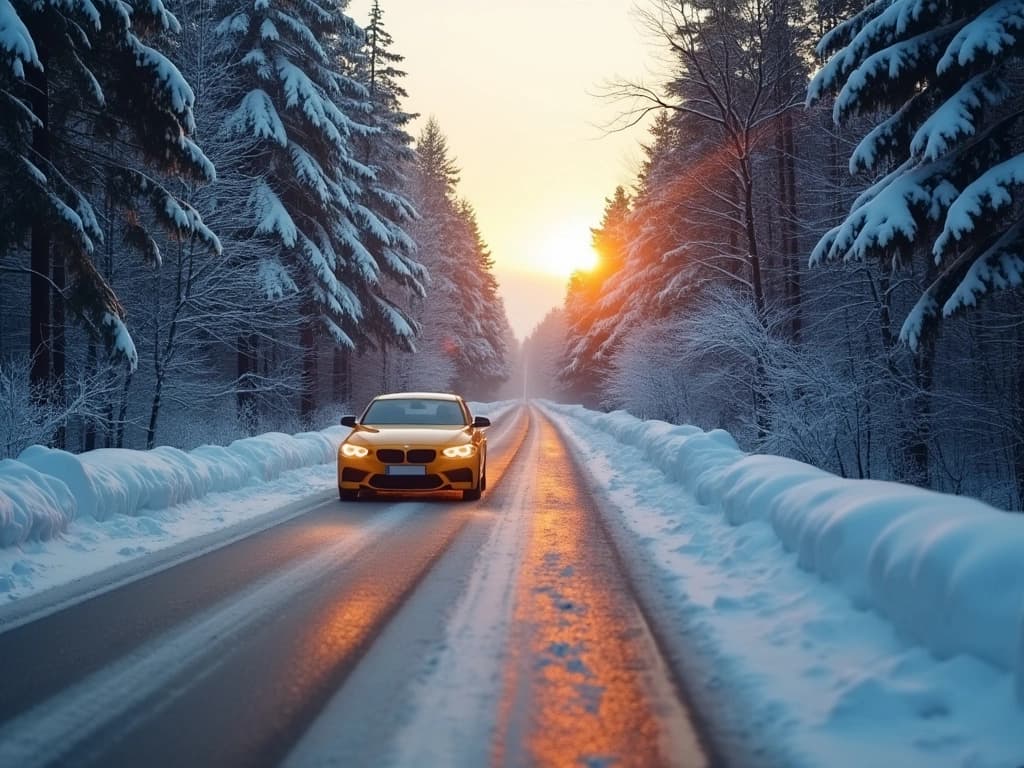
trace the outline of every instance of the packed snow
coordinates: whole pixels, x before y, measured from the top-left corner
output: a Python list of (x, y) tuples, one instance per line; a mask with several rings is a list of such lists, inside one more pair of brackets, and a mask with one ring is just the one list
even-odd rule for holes
[(660, 619), (669, 625), (679, 656), (694, 658), (695, 695), (717, 700), (723, 732), (787, 766), (1020, 766), (1024, 760), (1024, 519), (970, 500), (891, 483), (844, 479), (787, 458), (745, 455), (727, 433), (637, 419), (623, 412), (604, 414), (573, 406), (546, 404), (585, 461), (593, 483), (615, 512), (616, 526), (639, 555), (630, 562), (644, 571), (645, 590), (670, 613)]
[[(202, 497), (208, 493), (235, 490), (255, 480), (270, 481), (289, 470), (329, 462), (347, 430), (334, 426), (322, 432), (291, 436), (273, 433), (238, 440), (227, 446), (202, 446), (187, 453), (171, 447), (160, 447), (148, 452), (125, 449), (100, 449), (77, 455), (41, 446), (30, 446), (15, 460), (7, 460), (0, 464), (0, 541), (6, 547), (32, 539), (48, 539), (80, 516), (103, 521), (115, 515), (135, 516), (145, 512), (164, 509)], [(60, 525), (40, 528), (37, 520), (60, 520)]]

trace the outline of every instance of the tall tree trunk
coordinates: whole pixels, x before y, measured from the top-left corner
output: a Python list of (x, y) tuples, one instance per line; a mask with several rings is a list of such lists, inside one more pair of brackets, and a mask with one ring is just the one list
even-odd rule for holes
[(763, 284), (761, 260), (757, 240), (753, 201), (753, 183), (749, 155), (741, 163), (741, 168), (743, 183), (744, 222), (748, 260), (751, 268), (751, 283), (756, 309), (760, 320), (763, 324), (766, 305)]
[(916, 390), (912, 399), (911, 420), (906, 438), (908, 443), (906, 449), (911, 474), (910, 481), (922, 487), (929, 487), (930, 479), (930, 453), (931, 399), (934, 382), (934, 348), (925, 350), (914, 358), (914, 380)]
[(130, 389), (133, 377), (133, 373), (128, 373), (125, 377), (120, 398), (120, 404), (115, 425), (114, 440), (114, 447), (122, 448), (125, 447), (125, 435), (129, 402), (129, 397)]
[[(51, 310), (51, 249), (50, 224), (43, 211), (38, 211), (32, 223), (30, 253), (30, 343), (32, 355), (30, 377), (34, 399), (42, 405), (51, 402), (52, 369), (51, 364), (52, 337)], [(48, 52), (42, 35), (34, 35), (38, 54), (43, 66), (42, 70), (29, 66), (26, 72), (29, 102), (33, 112), (40, 122), (33, 127), (33, 150), (39, 160), (50, 160), (51, 154), (48, 114)]]
[(317, 320), (317, 313), (316, 308), (311, 301), (307, 301), (303, 311), (304, 320), (300, 333), (300, 347), (302, 351), (302, 374), (300, 404), (300, 416), (302, 423), (306, 426), (310, 426), (317, 407), (318, 363), (315, 327)]
[(782, 115), (778, 149), (778, 172), (781, 200), (782, 218), (781, 225), (786, 304), (791, 314), (791, 335), (795, 343), (800, 344), (802, 332), (800, 260), (797, 225), (796, 179), (795, 166), (795, 147), (793, 121), (791, 113), (787, 111)]
[(1017, 509), (1024, 509), (1024, 342), (1024, 332), (1018, 327), (1017, 333), (1015, 377), (1016, 395), (1014, 402), (1017, 406), (1012, 409), (1013, 417), (1012, 423), (1015, 427), (1010, 434), (1014, 437), (1013, 452), (1013, 467), (1017, 497)]
[[(56, 249), (52, 258), (52, 279), (56, 295), (52, 303), (51, 345), (52, 363), (50, 389), (52, 401), (63, 414), (66, 410), (67, 401), (66, 390), (66, 333), (65, 310), (63, 299), (63, 292), (66, 282), (65, 256), (61, 249)], [(54, 438), (55, 448), (67, 449), (67, 423), (66, 418), (61, 421)]]
[[(152, 313), (154, 321), (153, 344), (154, 389), (146, 435), (146, 445), (147, 449), (155, 448), (155, 436), (161, 404), (162, 392), (166, 369), (163, 363), (165, 350), (169, 353), (173, 347), (174, 321), (168, 333), (168, 339), (166, 347), (161, 342), (162, 287), (160, 277), (156, 276), (153, 281), (154, 291), (154, 298), (152, 306)], [(179, 285), (178, 298), (181, 298), (181, 255), (179, 249), (178, 268), (178, 275)]]
[(349, 398), (348, 390), (349, 388), (348, 351), (336, 346), (333, 353), (332, 368), (332, 393), (335, 400), (338, 404), (347, 403)]
[[(732, 173), (727, 173), (728, 195), (732, 209), (726, 223), (728, 233), (729, 253), (731, 257), (738, 255), (740, 238), (737, 224), (735, 220), (741, 204), (739, 186)], [(742, 270), (741, 262), (730, 260), (727, 269), (738, 275)]]
[[(83, 447), (85, 451), (94, 450), (97, 446), (97, 429), (96, 420), (92, 416), (85, 418), (83, 434)], [(91, 377), (95, 372), (97, 365), (97, 354), (96, 343), (91, 337), (87, 342), (86, 365), (86, 370)]]
[[(766, 327), (766, 305), (762, 278), (761, 261), (757, 240), (753, 201), (753, 184), (749, 154), (740, 163), (743, 181), (744, 209), (744, 221), (749, 264), (751, 268), (751, 282), (757, 316), (760, 326)], [(755, 376), (753, 396), (754, 415), (759, 439), (764, 439), (768, 433), (767, 400), (764, 391), (764, 386), (767, 376), (766, 362), (763, 354), (759, 349), (755, 354)]]
[(236, 398), (237, 415), (240, 423), (247, 429), (251, 428), (256, 406), (256, 396), (254, 390), (254, 380), (257, 372), (258, 346), (256, 336), (243, 334), (237, 338), (236, 374), (237, 387)]
[(146, 448), (152, 450), (155, 446), (155, 437), (162, 400), (162, 388), (165, 377), (165, 371), (162, 365), (157, 365), (156, 378), (149, 422), (147, 429)]

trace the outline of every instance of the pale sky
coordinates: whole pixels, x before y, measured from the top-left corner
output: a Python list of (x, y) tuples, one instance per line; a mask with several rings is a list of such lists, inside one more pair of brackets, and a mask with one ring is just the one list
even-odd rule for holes
[[(381, 0), (385, 26), (394, 38), (394, 51), (405, 56), (407, 110), (423, 115), (410, 132), (417, 135), (426, 116), (435, 115), (461, 170), (460, 194), (475, 206), (483, 235), (492, 250), (509, 318), (519, 340), (523, 339), (553, 306), (561, 305), (570, 265), (589, 255), (590, 227), (599, 225), (605, 200), (619, 183), (628, 187), (635, 179), (646, 134), (642, 129), (607, 136), (600, 128), (615, 117), (617, 106), (595, 96), (605, 81), (644, 76), (652, 56), (632, 12), (635, 0), (523, 0), (499, 3), (474, 0)], [(366, 23), (371, 0), (353, 0), (348, 11), (361, 25)]]

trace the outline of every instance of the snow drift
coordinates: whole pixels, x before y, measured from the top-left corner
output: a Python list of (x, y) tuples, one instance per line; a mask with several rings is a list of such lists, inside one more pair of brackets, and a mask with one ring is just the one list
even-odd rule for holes
[(728, 433), (639, 419), (620, 411), (608, 414), (550, 403), (545, 406), (563, 416), (573, 418), (641, 451), (656, 468), (691, 492), (699, 503), (719, 512), (734, 526), (761, 519), (769, 524), (785, 548), (796, 554), (800, 566), (842, 589), (857, 606), (881, 613), (906, 637), (928, 648), (940, 659), (967, 653), (1015, 675), (1018, 699), (1024, 703), (1024, 516), (998, 510), (973, 499), (937, 493), (896, 483), (845, 479), (788, 458), (744, 454)]
[(17, 459), (0, 462), (0, 547), (49, 538), (63, 531), (73, 518), (86, 516), (101, 520), (117, 515), (135, 515), (148, 510), (159, 510), (201, 497), (208, 493), (234, 490), (255, 481), (270, 481), (287, 471), (332, 461), (348, 429), (338, 426), (315, 432), (292, 435), (272, 433), (237, 440), (227, 446), (202, 446), (188, 452), (165, 446), (149, 451), (122, 449), (99, 449), (78, 455), (37, 445), (27, 448)]

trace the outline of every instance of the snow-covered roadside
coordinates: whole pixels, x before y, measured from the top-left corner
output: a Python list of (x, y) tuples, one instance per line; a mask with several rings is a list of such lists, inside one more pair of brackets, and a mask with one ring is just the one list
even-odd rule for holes
[(320, 431), (291, 435), (272, 433), (237, 440), (226, 446), (205, 445), (187, 452), (164, 445), (153, 450), (99, 449), (77, 455), (38, 445), (30, 446), (16, 459), (0, 461), (0, 546), (9, 546), (50, 539), (65, 531), (74, 520), (104, 521), (121, 516), (137, 516), (173, 507), (216, 493), (236, 490), (256, 483), (274, 481), (288, 471), (331, 462), (348, 430), (336, 425)]
[(715, 728), (766, 764), (793, 766), (960, 766), (1013, 768), (1024, 764), (1024, 709), (1014, 692), (1024, 615), (1024, 517), (997, 512), (979, 503), (890, 484), (843, 480), (790, 460), (744, 455), (727, 434), (638, 420), (624, 413), (602, 414), (571, 406), (545, 404), (585, 465), (597, 493), (608, 502), (609, 520), (627, 542), (642, 588), (660, 613), (654, 619), (675, 657), (696, 659), (688, 668), (698, 702), (715, 701)]
[[(228, 447), (204, 446), (187, 453), (164, 447), (151, 451), (97, 451), (76, 456), (34, 445), (16, 460), (0, 461), (0, 531), (6, 523), (17, 543), (0, 548), (0, 619), (3, 623), (3, 605), (100, 574), (111, 573), (110, 582), (120, 583), (131, 578), (135, 563), (143, 573), (168, 564), (151, 556), (176, 547), (174, 563), (190, 556), (188, 542), (197, 541), (196, 554), (280, 522), (308, 508), (308, 503), (336, 498), (334, 456), (348, 429), (330, 426), (324, 431), (293, 436), (272, 434), (237, 441)], [(517, 404), (516, 400), (493, 403), (470, 403), (473, 413), (498, 418)], [(83, 591), (87, 594), (98, 589), (102, 579)], [(211, 543), (210, 536), (219, 532), (226, 533)]]
[[(255, 483), (235, 491), (214, 493), (182, 504), (133, 516), (115, 515), (105, 520), (85, 517), (72, 521), (63, 534), (47, 541), (29, 541), (17, 546), (0, 549), (0, 627), (7, 623), (3, 603), (18, 608), (20, 622), (20, 604), (26, 598), (75, 583), (69, 600), (56, 600), (58, 605), (69, 602), (193, 556), (283, 521), (309, 507), (319, 495), (323, 501), (336, 499), (334, 484), (336, 471), (332, 463), (289, 471), (273, 481)], [(187, 546), (166, 562), (157, 556), (166, 550), (218, 533), (226, 533), (210, 545), (193, 548)], [(103, 575), (97, 583), (86, 585), (87, 576)]]

